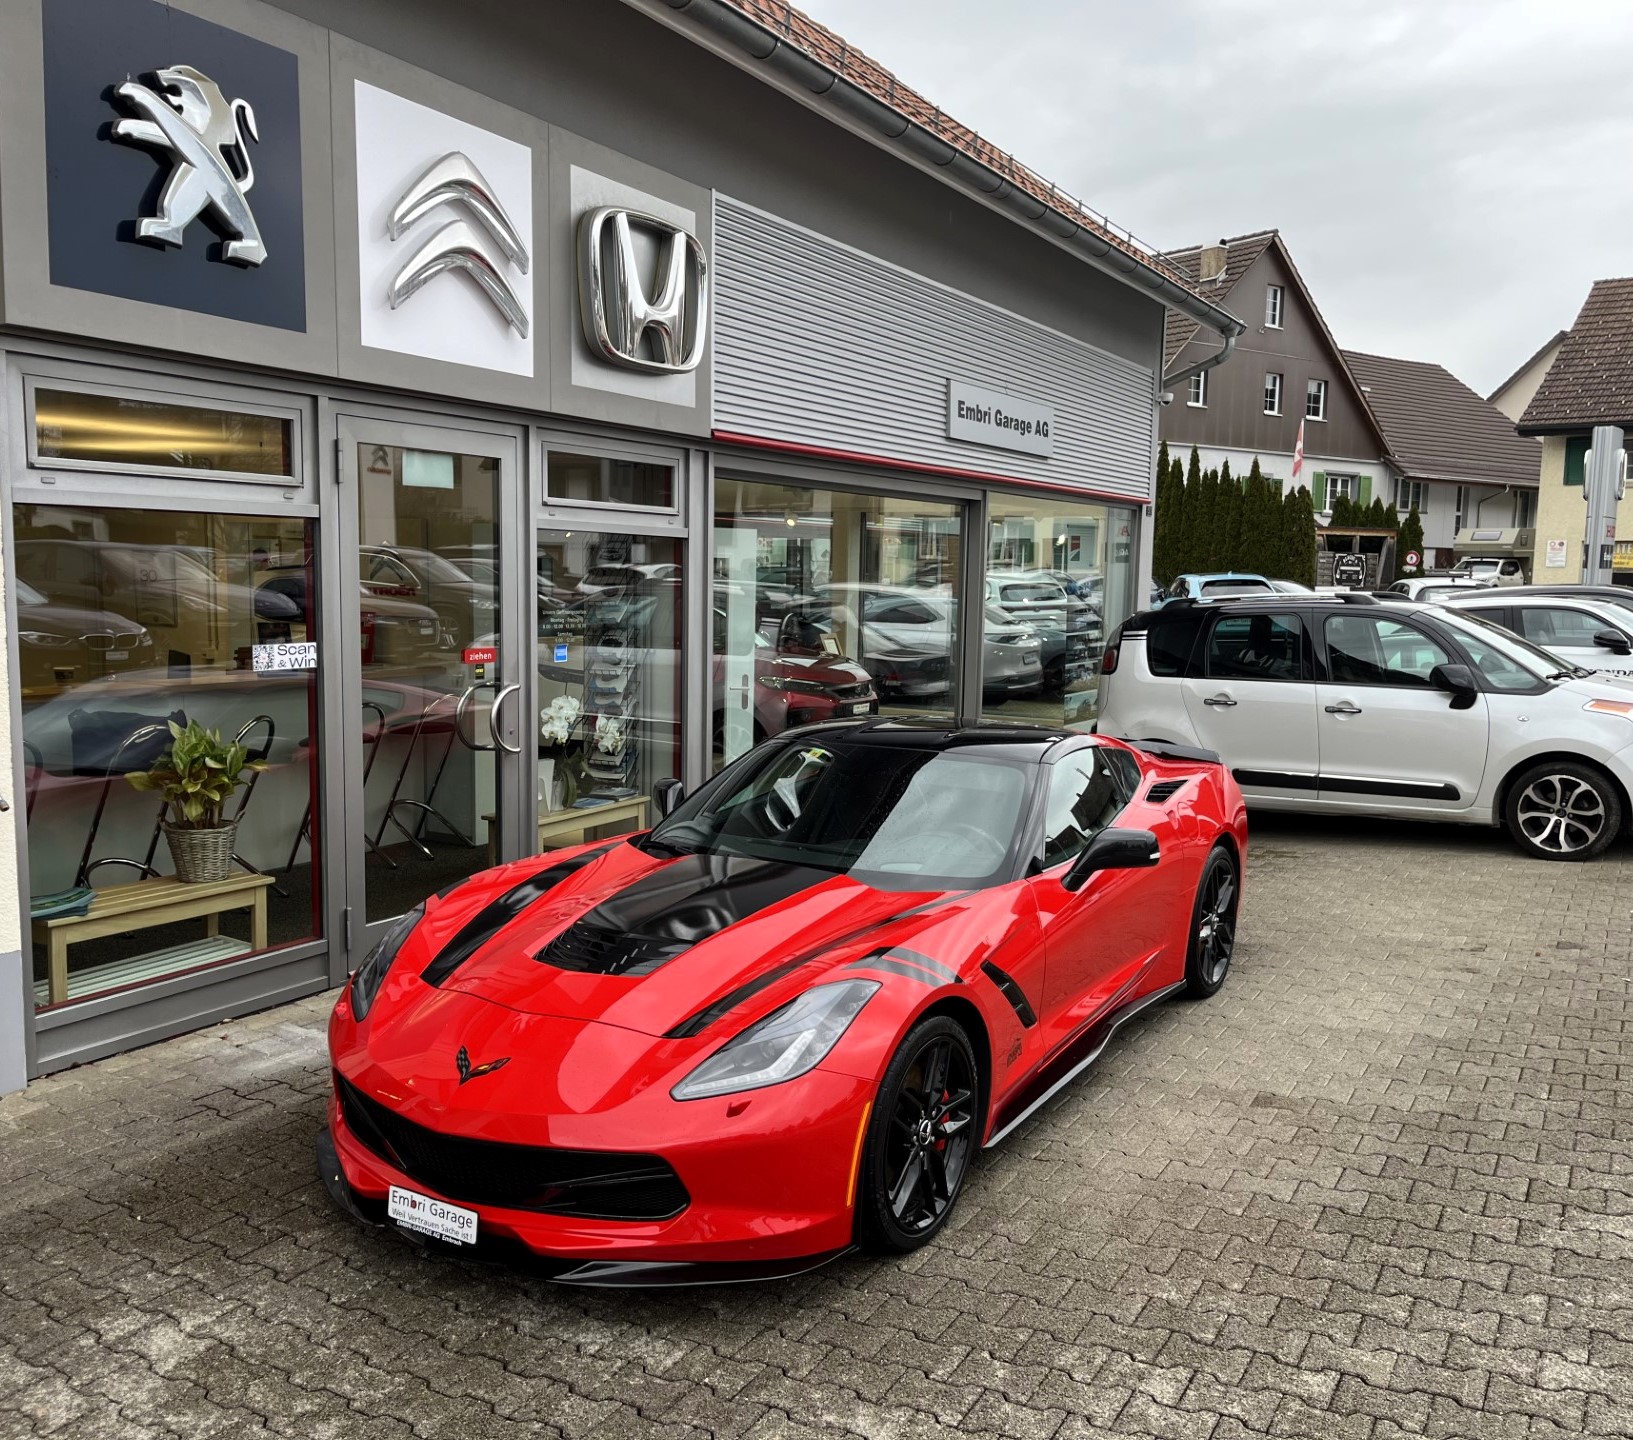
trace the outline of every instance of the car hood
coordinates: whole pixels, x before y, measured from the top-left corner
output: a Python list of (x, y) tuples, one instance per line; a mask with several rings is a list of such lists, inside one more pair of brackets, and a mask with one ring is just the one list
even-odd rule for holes
[(73, 637), (109, 631), (147, 633), (145, 627), (113, 611), (85, 609), (48, 604), (38, 606), (19, 603), (17, 607), (18, 629), (35, 630)]
[(939, 899), (941, 892), (882, 891), (832, 872), (770, 861), (699, 855), (669, 858), (620, 842), (499, 868), (427, 907), (425, 916), (403, 944), (369, 1015), (396, 1022), (453, 994), (485, 1000), (517, 1013), (603, 1023), (651, 1037), (690, 1031), (785, 979), (803, 986), (817, 970), (847, 962), (879, 943), (879, 927)]

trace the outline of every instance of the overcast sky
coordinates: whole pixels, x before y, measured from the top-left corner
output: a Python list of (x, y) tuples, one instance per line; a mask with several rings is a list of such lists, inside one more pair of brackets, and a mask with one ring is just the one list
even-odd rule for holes
[(1166, 249), (1277, 227), (1341, 347), (1440, 363), (1485, 394), (1575, 315), (1593, 279), (1633, 274), (1633, 4), (1613, 0), (1166, 0), (803, 0), (803, 6), (947, 111), (1148, 243)]

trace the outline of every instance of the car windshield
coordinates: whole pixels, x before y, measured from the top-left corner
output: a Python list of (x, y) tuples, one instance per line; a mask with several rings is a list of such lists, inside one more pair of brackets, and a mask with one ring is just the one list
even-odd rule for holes
[(904, 745), (861, 744), (807, 739), (802, 742), (759, 747), (722, 772), (655, 828), (644, 844), (659, 853), (699, 853), (797, 864), (846, 875), (883, 890), (971, 889), (1002, 882), (1011, 875), (1035, 765), (970, 749), (939, 751)]
[[(1566, 678), (1575, 671), (1565, 662), (1490, 621), (1469, 608), (1445, 609), (1440, 616), (1443, 622), (1462, 632), (1471, 654), (1482, 671), (1493, 684), (1502, 689), (1528, 688), (1538, 682)], [(1528, 684), (1518, 685), (1508, 666), (1517, 666), (1528, 678)], [(1494, 651), (1499, 660), (1490, 659), (1489, 653)]]
[(1272, 587), (1265, 583), (1247, 580), (1222, 580), (1205, 582), (1202, 587), (1202, 594), (1210, 598), (1217, 598), (1237, 595), (1262, 594), (1271, 591)]

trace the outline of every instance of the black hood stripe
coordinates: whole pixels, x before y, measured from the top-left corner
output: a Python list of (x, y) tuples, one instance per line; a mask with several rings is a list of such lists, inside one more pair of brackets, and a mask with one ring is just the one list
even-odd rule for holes
[(949, 966), (940, 961), (916, 951), (898, 945), (891, 947), (888, 953), (892, 958), (912, 964), (936, 974), (949, 983), (963, 983), (959, 974)]
[(847, 969), (863, 969), (885, 974), (890, 974), (915, 981), (933, 989), (937, 987), (938, 982), (935, 976), (909, 963), (897, 960), (881, 953), (866, 957), (851, 964)]
[(421, 979), (434, 986), (440, 986), (484, 944), (531, 905), (569, 877), (622, 842), (622, 837), (540, 870), (487, 905), (467, 922), (421, 973)]
[(647, 975), (697, 944), (749, 918), (834, 878), (831, 871), (771, 861), (714, 854), (690, 854), (640, 877), (584, 915), (539, 950), (534, 959), (562, 970), (608, 975)]

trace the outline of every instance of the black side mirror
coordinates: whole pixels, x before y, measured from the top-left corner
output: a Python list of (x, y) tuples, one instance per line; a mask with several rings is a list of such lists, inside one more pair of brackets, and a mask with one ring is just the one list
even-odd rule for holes
[(1453, 696), (1450, 709), (1466, 709), (1472, 707), (1479, 692), (1479, 688), (1469, 667), (1461, 664), (1445, 664), (1434, 667), (1429, 680), (1435, 688), (1449, 693)]
[(685, 795), (685, 787), (678, 778), (665, 778), (656, 782), (653, 787), (653, 803), (660, 818), (666, 818), (679, 806)]
[(1616, 629), (1608, 628), (1594, 634), (1594, 644), (1599, 647), (1608, 649), (1618, 656), (1626, 656), (1633, 653), (1633, 646), (1626, 635)]
[(1151, 831), (1109, 828), (1095, 835), (1073, 863), (1061, 883), (1066, 890), (1075, 891), (1081, 888), (1091, 876), (1102, 870), (1148, 868), (1157, 865), (1160, 859), (1160, 848), (1156, 837)]

